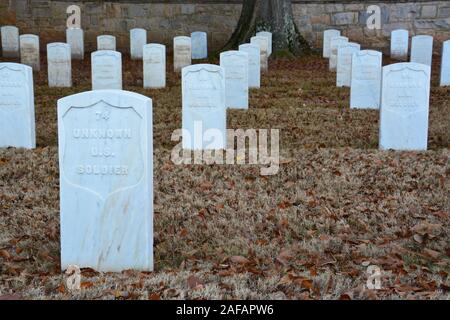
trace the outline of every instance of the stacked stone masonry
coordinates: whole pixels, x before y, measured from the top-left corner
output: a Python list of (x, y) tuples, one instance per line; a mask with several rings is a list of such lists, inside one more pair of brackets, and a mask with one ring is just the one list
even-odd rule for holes
[[(126, 50), (129, 46), (129, 30), (133, 28), (147, 28), (149, 42), (163, 43), (171, 48), (173, 36), (188, 35), (194, 31), (207, 31), (210, 49), (218, 49), (226, 42), (232, 33), (239, 19), (242, 1), (217, 1), (203, 0), (156, 1), (152, 0), (142, 1), (84, 1), (0, 0), (0, 25), (15, 25), (20, 28), (21, 34), (30, 33), (39, 34), (42, 43), (65, 41), (65, 33), (67, 16), (66, 9), (71, 4), (79, 5), (82, 12), (81, 26), (85, 31), (86, 50), (91, 51), (95, 49), (97, 36), (101, 34), (111, 34), (116, 35), (118, 50)], [(344, 35), (366, 47), (377, 48), (388, 48), (390, 32), (394, 29), (401, 28), (409, 29), (411, 35), (425, 34), (434, 36), (437, 44), (434, 50), (439, 50), (443, 40), (450, 39), (450, 1), (350, 1), (346, 0), (336, 1), (305, 0), (301, 1), (293, 0), (293, 11), (296, 23), (301, 32), (313, 47), (320, 48), (322, 44), (322, 37), (324, 29), (333, 28), (340, 29)], [(377, 4), (381, 10), (381, 30), (369, 30), (366, 26), (368, 5)]]

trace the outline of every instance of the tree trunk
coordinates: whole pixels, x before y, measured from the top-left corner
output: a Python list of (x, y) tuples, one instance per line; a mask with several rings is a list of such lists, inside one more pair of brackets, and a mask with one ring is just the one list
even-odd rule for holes
[(222, 51), (230, 50), (236, 48), (241, 44), (248, 42), (255, 33), (261, 31), (268, 31), (273, 33), (273, 55), (278, 56), (294, 55), (297, 56), (309, 51), (309, 46), (304, 38), (300, 35), (293, 19), (292, 6), (291, 0), (244, 0), (241, 15), (237, 26), (228, 43), (223, 47)]

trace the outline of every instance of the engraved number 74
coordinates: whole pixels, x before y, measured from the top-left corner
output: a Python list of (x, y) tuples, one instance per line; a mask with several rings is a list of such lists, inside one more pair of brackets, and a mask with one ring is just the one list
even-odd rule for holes
[(110, 119), (110, 112), (108, 111), (98, 111), (95, 114), (97, 122), (98, 121), (103, 120), (107, 120), (106, 121)]

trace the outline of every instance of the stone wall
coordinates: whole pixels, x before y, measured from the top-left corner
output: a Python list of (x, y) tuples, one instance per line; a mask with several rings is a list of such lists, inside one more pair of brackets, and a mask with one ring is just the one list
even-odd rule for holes
[[(71, 1), (64, 0), (56, 1), (32, 0), (0, 0), (0, 25), (13, 24), (18, 26), (22, 33), (34, 33), (40, 35), (43, 49), (45, 43), (56, 41), (65, 41), (66, 9), (69, 4), (78, 4), (82, 10), (82, 26), (85, 30), (87, 50), (95, 50), (97, 34), (112, 34), (117, 36), (118, 46), (121, 50), (128, 48), (129, 38), (128, 30), (135, 27), (141, 27), (149, 30), (149, 41), (162, 43), (171, 46), (173, 36), (186, 35), (198, 30), (207, 31), (211, 48), (217, 49), (227, 41), (238, 21), (241, 8), (241, 1), (182, 0), (174, 1), (156, 1), (152, 0), (142, 1)], [(434, 36), (438, 42), (450, 38), (450, 1), (370, 1), (331, 0), (327, 1), (315, 0), (294, 1), (294, 15), (298, 28), (314, 47), (321, 47), (323, 30), (332, 27), (339, 29), (353, 41), (357, 41), (368, 47), (384, 48), (388, 46), (390, 31), (397, 28), (405, 28), (410, 30), (411, 34), (429, 34)], [(366, 7), (372, 4), (380, 5), (382, 14), (382, 30), (367, 30), (366, 25), (367, 16)]]
[[(297, 26), (310, 42), (316, 47), (322, 47), (323, 31), (331, 27), (341, 30), (352, 41), (360, 42), (364, 47), (385, 48), (389, 46), (390, 34), (392, 30), (400, 28), (410, 30), (410, 35), (425, 34), (435, 36), (437, 50), (442, 41), (450, 39), (450, 1), (314, 1), (314, 3), (294, 4), (294, 14)], [(380, 30), (369, 30), (366, 25), (368, 16), (367, 7), (374, 4), (379, 6), (381, 10), (381, 20), (382, 24)]]

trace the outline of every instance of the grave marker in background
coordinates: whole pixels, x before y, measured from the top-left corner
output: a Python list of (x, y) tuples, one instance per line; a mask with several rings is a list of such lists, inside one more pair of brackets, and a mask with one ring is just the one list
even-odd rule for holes
[(268, 37), (259, 36), (255, 36), (251, 38), (251, 44), (259, 45), (260, 49), (260, 63), (261, 71), (263, 72), (267, 72), (268, 70), (268, 50), (269, 42), (267, 38)]
[(414, 63), (398, 63), (383, 67), (382, 96), (380, 116), (380, 149), (385, 150), (389, 149), (400, 150), (427, 150), (430, 84), (430, 67), (426, 65)]
[(31, 149), (36, 147), (35, 124), (35, 114), (33, 82), (33, 72), (31, 67), (22, 64), (12, 63), (0, 63), (0, 148), (9, 147), (26, 148)]
[(350, 42), (339, 46), (338, 50), (337, 65), (336, 72), (337, 70), (336, 79), (336, 83), (337, 87), (350, 87), (351, 83), (351, 78), (352, 60), (353, 54), (360, 50), (360, 45), (356, 43)]
[(337, 59), (338, 51), (339, 47), (344, 45), (349, 42), (348, 41), (348, 37), (339, 36), (331, 39), (330, 44), (330, 51), (329, 66), (329, 70), (332, 71), (336, 71), (337, 65)]
[(71, 48), (69, 44), (63, 43), (51, 43), (47, 45), (48, 76), (48, 83), (49, 87), (71, 87), (72, 85), (71, 53)]
[(19, 30), (16, 26), (4, 26), (0, 28), (1, 36), (1, 43), (2, 47), (3, 57), (8, 58), (18, 58), (20, 55), (19, 31)]
[(144, 46), (143, 55), (144, 81), (144, 88), (164, 88), (166, 85), (166, 46), (159, 44), (148, 44)]
[(139, 28), (135, 28), (135, 29), (130, 30), (130, 49), (131, 59), (135, 60), (139, 60), (143, 58), (143, 48), (147, 43), (147, 31), (144, 29)]
[(39, 37), (35, 35), (30, 34), (20, 35), (20, 49), (21, 63), (32, 67), (33, 71), (40, 71), (40, 56)]
[(399, 29), (391, 32), (391, 58), (399, 60), (407, 60), (408, 56), (409, 46), (409, 34), (408, 30)]
[(440, 77), (440, 86), (450, 86), (450, 40), (448, 40), (443, 43), (442, 54), (441, 72)]
[(109, 35), (102, 35), (97, 37), (97, 51), (104, 50), (116, 51), (116, 37)]
[(331, 54), (331, 46), (330, 48), (331, 40), (332, 38), (341, 36), (341, 32), (339, 30), (331, 29), (329, 30), (325, 30), (323, 36), (323, 57), (326, 58), (330, 58)]
[(208, 57), (207, 36), (206, 32), (193, 32), (192, 34), (191, 32), (192, 50), (192, 59), (205, 59)]
[(122, 57), (120, 52), (113, 51), (107, 50), (103, 50), (91, 53), (92, 77), (92, 90), (115, 89), (122, 90)]
[(381, 89), (382, 63), (382, 53), (377, 51), (369, 50), (362, 50), (354, 54), (352, 60), (350, 106), (351, 108), (368, 109), (380, 109)]
[(190, 150), (209, 150), (226, 149), (227, 145), (225, 93), (225, 72), (223, 68), (219, 66), (207, 64), (198, 64), (184, 68), (182, 72), (182, 127), (185, 132), (183, 132), (183, 148)]
[(248, 54), (241, 51), (227, 51), (220, 54), (220, 65), (225, 71), (225, 94), (226, 92), (225, 105), (227, 108), (244, 109), (248, 109), (248, 99), (249, 95), (248, 82)]
[(256, 32), (256, 36), (259, 36), (266, 37), (268, 41), (268, 57), (270, 57), (272, 53), (273, 45), (273, 41), (272, 43), (273, 36), (271, 32), (266, 31), (262, 31), (257, 33)]
[(249, 61), (248, 65), (249, 77), (248, 82), (249, 80), (249, 88), (260, 88), (261, 69), (260, 66), (260, 49), (258, 45), (252, 44), (244, 44), (239, 46), (239, 51), (247, 52)]
[(84, 60), (84, 31), (80, 28), (68, 28), (70, 29), (66, 29), (66, 41), (71, 47), (71, 53), (72, 59), (79, 60)]
[(431, 67), (432, 63), (433, 45), (433, 37), (428, 35), (420, 35), (412, 37), (411, 48), (411, 62), (419, 63), (427, 65)]
[(179, 72), (185, 67), (191, 65), (192, 61), (191, 44), (191, 38), (184, 36), (179, 36), (174, 38), (173, 42), (174, 50), (174, 71)]

